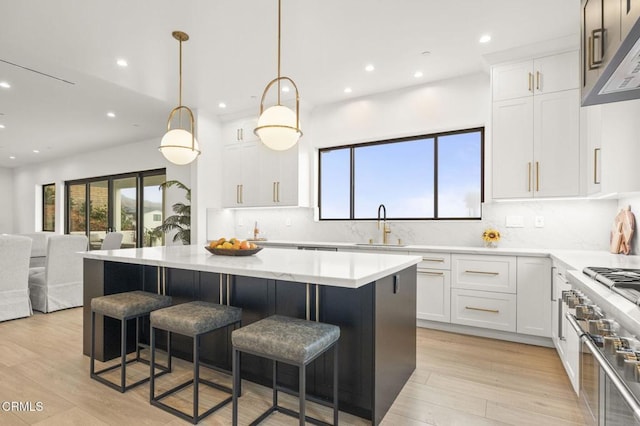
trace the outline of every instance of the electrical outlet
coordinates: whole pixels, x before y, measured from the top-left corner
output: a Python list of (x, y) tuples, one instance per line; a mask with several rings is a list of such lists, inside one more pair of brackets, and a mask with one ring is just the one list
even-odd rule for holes
[(238, 221), (238, 227), (242, 227), (243, 225), (243, 218), (240, 218)]
[(535, 220), (534, 221), (535, 227), (542, 228), (540, 227), (544, 227), (544, 217), (542, 216), (535, 216)]
[(524, 220), (523, 216), (506, 216), (505, 225), (507, 227), (524, 227)]
[(291, 218), (287, 217), (285, 220), (285, 226), (290, 227), (291, 225)]

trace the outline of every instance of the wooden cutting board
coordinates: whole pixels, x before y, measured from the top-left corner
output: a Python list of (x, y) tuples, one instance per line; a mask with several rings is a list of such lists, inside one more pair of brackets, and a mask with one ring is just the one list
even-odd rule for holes
[(630, 209), (630, 205), (624, 208), (616, 215), (611, 232), (610, 243), (610, 252), (615, 254), (622, 253), (628, 255), (631, 251), (631, 244), (635, 226), (635, 218)]

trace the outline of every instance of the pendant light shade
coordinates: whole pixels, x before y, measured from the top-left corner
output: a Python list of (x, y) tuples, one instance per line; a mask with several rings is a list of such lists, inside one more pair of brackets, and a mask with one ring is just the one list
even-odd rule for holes
[[(281, 49), (281, 0), (278, 0), (278, 36), (277, 77), (268, 84), (265, 89), (262, 96), (260, 108), (260, 115), (257, 128), (253, 131), (267, 147), (279, 151), (286, 150), (294, 146), (302, 135), (300, 127), (299, 100), (299, 92), (296, 84), (292, 79), (280, 75)], [(286, 80), (290, 82), (295, 91), (295, 98), (296, 106), (294, 111), (287, 107), (282, 105), (280, 101), (281, 85), (281, 80)], [(264, 104), (265, 98), (269, 90), (275, 84), (277, 84), (277, 104), (265, 109)]]
[[(182, 42), (186, 41), (190, 38), (186, 33), (179, 31), (173, 31), (172, 36), (180, 42), (179, 59), (179, 105), (171, 111), (167, 124), (167, 133), (163, 136), (159, 149), (167, 160), (177, 165), (185, 165), (190, 163), (195, 160), (200, 153), (198, 142), (195, 138), (195, 119), (192, 111), (187, 107), (182, 105)], [(172, 129), (171, 125), (175, 114), (178, 113), (179, 126), (182, 126), (182, 116), (183, 110), (189, 115), (190, 130), (184, 129), (180, 127)]]

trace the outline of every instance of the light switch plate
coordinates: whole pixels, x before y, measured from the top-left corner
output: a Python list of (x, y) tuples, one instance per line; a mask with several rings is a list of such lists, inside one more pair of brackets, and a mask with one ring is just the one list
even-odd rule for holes
[(524, 227), (524, 220), (523, 216), (517, 216), (513, 215), (511, 216), (506, 216), (505, 225), (507, 227), (513, 227), (511, 228), (518, 227)]
[(544, 227), (544, 217), (542, 216), (535, 216), (535, 220), (534, 221), (535, 227), (542, 228), (540, 227)]

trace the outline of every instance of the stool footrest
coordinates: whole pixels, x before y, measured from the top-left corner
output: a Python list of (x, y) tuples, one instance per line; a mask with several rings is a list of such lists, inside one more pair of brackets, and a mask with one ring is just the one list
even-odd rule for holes
[[(232, 397), (230, 396), (217, 404), (200, 415), (194, 417), (179, 410), (161, 401), (164, 398), (195, 383), (193, 378), (189, 380), (170, 389), (157, 396), (152, 396), (150, 403), (153, 405), (166, 410), (183, 419), (191, 422), (196, 423), (223, 406), (231, 402)], [(204, 379), (200, 378), (198, 382), (204, 384), (216, 389), (232, 394), (232, 389), (223, 385)]]
[[(126, 391), (149, 381), (151, 377), (147, 377), (131, 384), (123, 386), (121, 384), (117, 384), (99, 375), (122, 367), (122, 363), (119, 363), (95, 372), (91, 372), (90, 377), (110, 387), (123, 393)], [(169, 367), (156, 364), (155, 368), (162, 370), (154, 375), (156, 378), (168, 373), (170, 371)], [(148, 360), (140, 358), (133, 358), (125, 362), (126, 365), (138, 362), (146, 365), (150, 364)]]
[[(264, 413), (251, 423), (250, 426), (257, 426), (274, 412), (279, 412), (288, 416), (298, 419), (299, 417), (299, 412), (283, 407), (279, 405), (275, 405), (266, 410)], [(320, 426), (334, 426), (331, 424), (312, 417), (305, 416), (305, 422), (313, 424)]]

